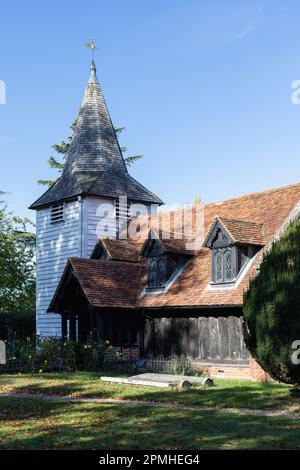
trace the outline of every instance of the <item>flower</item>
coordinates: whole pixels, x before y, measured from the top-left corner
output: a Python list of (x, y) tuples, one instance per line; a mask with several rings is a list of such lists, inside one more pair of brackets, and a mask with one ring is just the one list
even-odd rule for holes
[(40, 368), (39, 373), (42, 373), (44, 371), (41, 369)]
[(113, 349), (113, 346), (111, 345), (110, 344), (109, 349)]
[(28, 337), (26, 337), (26, 341), (29, 342), (31, 341), (31, 339), (28, 335)]
[(32, 357), (31, 355), (28, 356), (30, 360)]
[(105, 340), (105, 344), (110, 344), (110, 341), (109, 340)]
[(89, 347), (86, 345), (84, 345), (84, 349), (87, 349)]

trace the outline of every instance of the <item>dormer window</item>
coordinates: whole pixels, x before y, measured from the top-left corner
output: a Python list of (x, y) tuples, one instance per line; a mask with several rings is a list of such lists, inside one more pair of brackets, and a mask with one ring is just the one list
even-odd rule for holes
[(186, 264), (190, 257), (186, 252), (183, 247), (178, 245), (184, 245), (176, 240), (164, 240), (148, 238), (145, 242), (140, 254), (148, 259), (148, 274), (147, 291), (164, 290), (179, 274)]
[(54, 224), (65, 221), (64, 220), (64, 203), (63, 202), (59, 203), (58, 203), (51, 206), (50, 211), (50, 223), (53, 224)]
[(204, 246), (210, 248), (212, 252), (212, 284), (227, 284), (234, 283), (241, 271), (263, 245), (262, 225), (260, 224), (237, 220), (221, 219), (216, 217), (204, 242)]

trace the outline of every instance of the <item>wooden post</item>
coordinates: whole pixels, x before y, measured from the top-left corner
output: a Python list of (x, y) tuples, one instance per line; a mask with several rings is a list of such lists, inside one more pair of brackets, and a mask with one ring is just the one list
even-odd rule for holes
[(76, 314), (72, 312), (70, 315), (70, 331), (69, 335), (71, 340), (75, 342), (76, 342)]
[(62, 337), (62, 341), (64, 341), (67, 337), (67, 314), (61, 314), (61, 325)]
[(93, 339), (97, 339), (97, 333), (96, 316), (94, 308), (93, 308), (90, 304), (88, 308), (90, 320), (90, 335), (91, 335)]
[(58, 370), (59, 372), (63, 372), (63, 359), (64, 343), (67, 337), (67, 314), (65, 313), (63, 314), (61, 314), (61, 338), (59, 351), (58, 358)]

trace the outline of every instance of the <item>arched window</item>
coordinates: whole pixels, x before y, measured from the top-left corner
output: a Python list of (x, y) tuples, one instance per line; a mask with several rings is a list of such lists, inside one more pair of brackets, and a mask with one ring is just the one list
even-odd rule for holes
[(213, 250), (213, 279), (215, 283), (221, 283), (232, 282), (235, 278), (237, 274), (236, 272), (235, 253), (236, 247), (228, 247), (226, 248), (219, 248)]

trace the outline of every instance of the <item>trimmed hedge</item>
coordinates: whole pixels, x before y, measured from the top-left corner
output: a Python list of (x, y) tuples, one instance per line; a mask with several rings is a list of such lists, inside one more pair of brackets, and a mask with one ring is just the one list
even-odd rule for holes
[(9, 312), (5, 313), (0, 313), (0, 340), (6, 340), (11, 339), (9, 335), (15, 334), (15, 336), (21, 339), (26, 339), (26, 337), (31, 337), (35, 335), (36, 327), (36, 323), (35, 312)]
[(252, 355), (265, 371), (269, 373), (274, 379), (291, 384), (300, 384), (300, 366), (292, 359), (295, 352), (292, 342), (300, 340), (300, 221), (296, 220), (290, 223), (281, 238), (275, 242), (271, 248), (265, 255), (258, 275), (250, 284), (249, 288), (244, 297), (245, 342)]

